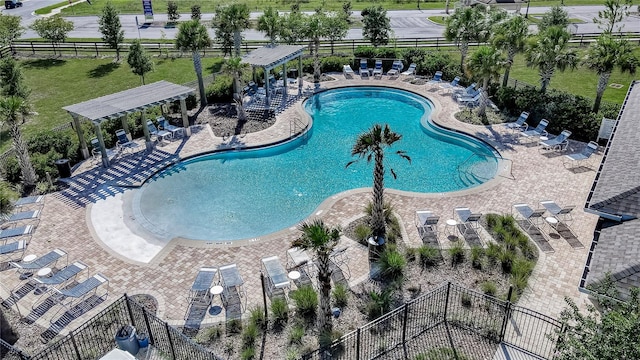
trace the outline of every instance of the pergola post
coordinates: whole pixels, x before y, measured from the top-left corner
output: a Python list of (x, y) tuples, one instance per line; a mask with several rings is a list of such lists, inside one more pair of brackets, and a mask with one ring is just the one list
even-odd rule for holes
[(181, 113), (185, 134), (184, 136), (187, 137), (191, 136), (191, 130), (189, 125), (189, 121), (187, 111), (186, 102), (186, 98), (180, 98), (180, 103)]
[(284, 62), (283, 65), (283, 70), (284, 78), (283, 82), (284, 90), (284, 100), (281, 104), (283, 107), (286, 102), (288, 98), (288, 79), (287, 66), (287, 62)]
[(125, 114), (120, 117), (122, 127), (130, 141), (132, 140), (132, 136), (129, 130), (127, 119), (128, 115), (126, 114)]
[(142, 127), (145, 139), (145, 144), (147, 152), (149, 152), (153, 151), (153, 143), (151, 140), (149, 129), (147, 125), (146, 116), (146, 110), (143, 109), (141, 112), (141, 117)]
[(108, 168), (110, 165), (110, 161), (109, 161), (103, 137), (100, 126), (100, 123), (94, 123), (96, 135), (97, 138), (99, 143), (101, 153), (102, 163), (105, 168)]
[(79, 119), (80, 118), (76, 115), (72, 115), (73, 121), (73, 126), (77, 134), (79, 140), (79, 144), (81, 152), (83, 159), (87, 159), (91, 156), (90, 155), (87, 145)]
[(302, 63), (302, 57), (301, 54), (298, 58), (298, 77), (299, 75), (298, 82), (298, 96), (301, 96), (302, 94), (303, 82)]
[(265, 67), (264, 70), (264, 82), (265, 94), (266, 94), (265, 98), (266, 106), (269, 107), (270, 107), (270, 99), (269, 82), (269, 78), (268, 80), (270, 69)]

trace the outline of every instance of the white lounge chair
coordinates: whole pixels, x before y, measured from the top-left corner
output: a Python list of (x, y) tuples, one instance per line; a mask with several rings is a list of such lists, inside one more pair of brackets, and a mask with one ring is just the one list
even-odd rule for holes
[(568, 139), (571, 135), (571, 131), (567, 130), (563, 130), (559, 135), (554, 138), (542, 141), (540, 141), (540, 145), (539, 150), (546, 150), (561, 151), (565, 149), (568, 145)]
[(533, 138), (543, 136), (547, 136), (548, 132), (545, 130), (548, 125), (548, 120), (544, 119), (542, 119), (534, 129), (520, 132), (520, 136), (527, 138)]
[(369, 74), (368, 64), (366, 59), (361, 59), (360, 62), (359, 74), (362, 78), (362, 76), (366, 76), (369, 77), (370, 73)]
[(505, 123), (506, 128), (511, 130), (515, 130), (526, 131), (528, 127), (527, 123), (526, 125), (526, 120), (527, 120), (529, 116), (529, 112), (523, 111), (515, 122), (513, 122)]
[(195, 302), (208, 305), (212, 299), (211, 295), (209, 291), (218, 272), (217, 268), (211, 267), (203, 267), (199, 269), (199, 270), (190, 289), (188, 299), (191, 303)]
[(551, 200), (540, 201), (540, 203), (548, 212), (559, 220), (565, 222), (569, 222), (573, 220), (571, 213), (575, 207), (573, 205), (561, 207), (558, 204)]
[[(52, 295), (48, 299), (61, 306), (50, 319), (51, 324), (55, 323), (59, 320), (57, 315), (60, 311), (71, 312), (73, 308), (78, 307), (77, 313), (85, 313), (95, 306), (99, 299), (102, 301), (106, 300), (108, 293), (108, 278), (103, 275), (98, 273), (80, 283), (70, 288), (59, 289), (54, 287), (51, 288)], [(107, 288), (104, 293), (98, 296), (98, 288), (106, 284)], [(94, 296), (96, 297), (92, 301), (86, 302), (84, 300)], [(72, 313), (70, 316), (75, 317)]]
[(415, 63), (411, 63), (406, 71), (402, 72), (401, 75), (404, 76), (411, 76), (415, 75), (416, 67), (417, 66)]
[(0, 245), (0, 259), (4, 262), (6, 258), (12, 259), (17, 257), (19, 254), (21, 259), (27, 246), (26, 240), (20, 240), (12, 242)]
[(15, 207), (20, 207), (29, 205), (34, 204), (43, 204), (45, 199), (44, 195), (39, 195), (35, 196), (23, 197), (17, 200), (14, 204)]
[(149, 131), (149, 133), (161, 142), (165, 139), (167, 138), (172, 139), (172, 133), (168, 131), (164, 130), (158, 130), (151, 120), (147, 120), (147, 127)]
[(28, 220), (38, 219), (40, 214), (41, 210), (32, 210), (28, 211), (24, 211), (12, 214), (7, 220), (7, 222), (12, 222)]
[(592, 158), (592, 156), (598, 149), (599, 145), (595, 142), (591, 141), (585, 146), (581, 152), (565, 155), (563, 160), (563, 164), (566, 168), (568, 164), (576, 165), (575, 167), (581, 166), (585, 163), (589, 163)]
[(261, 258), (262, 265), (268, 282), (268, 292), (270, 296), (272, 296), (277, 293), (282, 293), (282, 295), (285, 295), (285, 290), (290, 288), (290, 281), (285, 270), (277, 256), (270, 256), (272, 257)]
[(387, 73), (388, 76), (398, 76), (399, 74), (402, 70), (404, 66), (401, 60), (394, 60), (392, 67)]
[(346, 64), (347, 65), (343, 65), (343, 74), (345, 77), (346, 78), (353, 78), (355, 74), (350, 65)]
[(472, 230), (477, 230), (479, 226), (479, 221), (482, 215), (481, 213), (473, 213), (470, 208), (462, 207), (458, 207), (454, 209), (454, 213), (456, 214), (460, 221), (460, 222), (464, 228), (463, 235), (467, 233), (467, 231)]
[(450, 83), (441, 83), (439, 87), (443, 89), (443, 91), (450, 91), (456, 88), (457, 87), (460, 80), (460, 79), (461, 78), (456, 76)]
[(6, 241), (8, 238), (26, 236), (31, 236), (35, 228), (33, 225), (26, 225), (22, 226), (17, 226), (0, 230), (0, 241)]
[[(90, 141), (92, 148), (91, 153), (92, 151), (92, 155), (93, 161), (94, 161), (98, 163), (101, 161), (102, 157), (102, 153), (101, 151), (99, 142), (97, 138), (95, 138)], [(117, 156), (118, 154), (118, 150), (120, 149), (115, 148), (117, 149), (105, 149), (106, 154), (108, 159), (111, 160)]]
[(439, 84), (442, 80), (443, 73), (441, 72), (443, 71), (436, 71), (434, 75), (427, 83), (427, 85), (435, 85)]
[(438, 245), (438, 233), (437, 226), (439, 221), (439, 217), (432, 212), (427, 210), (417, 210), (415, 216), (415, 224), (421, 239), (425, 244)]
[(373, 70), (372, 75), (375, 77), (380, 76), (381, 78), (383, 74), (382, 61), (383, 60), (376, 60), (374, 69)]
[(185, 128), (172, 125), (163, 117), (160, 115), (157, 119), (158, 122), (163, 129), (170, 132), (172, 135), (172, 139), (175, 139), (177, 134), (184, 136), (184, 129)]
[(534, 210), (527, 204), (522, 203), (520, 204), (514, 204), (513, 207), (518, 213), (522, 219), (528, 222), (528, 226), (524, 230), (528, 232), (531, 227), (541, 224), (544, 218), (544, 213), (548, 210), (544, 209), (538, 209)]
[(120, 129), (116, 131), (116, 135), (118, 140), (117, 143), (117, 147), (122, 151), (127, 151), (132, 152), (136, 150), (136, 149), (141, 146), (135, 142), (130, 140), (127, 134), (123, 129)]

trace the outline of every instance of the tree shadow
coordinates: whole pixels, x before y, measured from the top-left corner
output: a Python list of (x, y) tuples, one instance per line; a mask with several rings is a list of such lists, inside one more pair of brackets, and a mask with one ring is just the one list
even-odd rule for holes
[(28, 60), (23, 63), (21, 67), (28, 69), (48, 69), (57, 66), (62, 66), (66, 64), (66, 60), (56, 59), (38, 59), (36, 60)]
[(105, 64), (102, 64), (93, 69), (88, 72), (89, 77), (94, 78), (99, 78), (108, 75), (120, 67), (120, 63), (109, 63)]

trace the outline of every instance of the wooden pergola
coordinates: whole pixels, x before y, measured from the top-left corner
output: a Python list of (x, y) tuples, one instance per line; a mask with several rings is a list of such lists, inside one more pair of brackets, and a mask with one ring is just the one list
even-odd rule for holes
[(146, 142), (147, 151), (152, 149), (153, 145), (146, 122), (146, 109), (159, 106), (179, 100), (185, 135), (191, 136), (186, 106), (186, 98), (190, 95), (194, 95), (196, 91), (191, 88), (164, 81), (160, 81), (151, 84), (138, 87), (75, 104), (63, 107), (73, 118), (74, 126), (78, 136), (83, 157), (87, 159), (90, 155), (80, 124), (80, 119), (88, 120), (92, 122), (95, 128), (96, 135), (100, 145), (103, 166), (109, 167), (110, 165), (100, 126), (103, 121), (120, 118), (122, 122), (123, 128), (130, 138), (130, 134), (127, 124), (126, 118), (128, 114), (140, 112), (142, 116), (142, 126)]
[(277, 45), (273, 46), (269, 45), (257, 49), (242, 57), (242, 61), (249, 64), (253, 67), (263, 67), (265, 79), (266, 106), (270, 106), (270, 93), (268, 84), (269, 76), (269, 72), (274, 68), (281, 65), (283, 66), (284, 82), (284, 94), (286, 99), (288, 94), (286, 85), (287, 63), (298, 58), (298, 95), (302, 95), (302, 56), (305, 46), (301, 45)]

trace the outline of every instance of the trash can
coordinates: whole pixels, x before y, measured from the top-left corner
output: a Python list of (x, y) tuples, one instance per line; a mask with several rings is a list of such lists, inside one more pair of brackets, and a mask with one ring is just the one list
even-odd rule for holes
[(134, 327), (130, 325), (125, 325), (120, 328), (116, 334), (115, 339), (118, 348), (124, 351), (126, 351), (135, 356), (139, 351), (139, 343), (136, 335), (136, 331)]
[(147, 335), (143, 333), (140, 334), (136, 336), (138, 341), (139, 347), (141, 350), (147, 348), (149, 345), (149, 339)]
[(368, 241), (368, 256), (370, 261), (374, 261), (378, 259), (380, 254), (384, 249), (385, 239), (382, 237), (375, 237), (371, 236), (373, 237), (368, 238), (367, 243)]
[(69, 159), (60, 159), (55, 161), (55, 164), (57, 168), (60, 177), (63, 178), (67, 178), (71, 176), (71, 170), (70, 163)]

